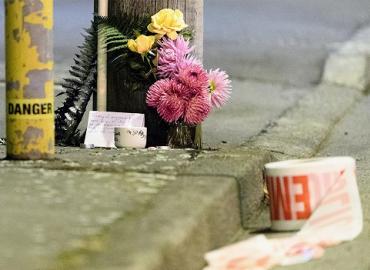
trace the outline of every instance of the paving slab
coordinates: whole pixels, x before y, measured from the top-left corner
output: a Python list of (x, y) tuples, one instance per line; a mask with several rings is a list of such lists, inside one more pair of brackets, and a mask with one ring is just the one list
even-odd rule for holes
[(277, 159), (280, 154), (284, 158), (305, 158), (314, 156), (323, 142), (330, 133), (332, 129), (363, 96), (362, 92), (357, 89), (342, 87), (326, 84), (321, 84), (299, 101), (297, 105), (286, 112), (278, 121), (271, 123), (270, 127), (262, 131), (260, 135), (253, 138), (246, 143), (276, 153)]
[(97, 239), (101, 236), (105, 228), (119, 219), (125, 219), (134, 213), (139, 213), (144, 206), (165, 186), (174, 180), (173, 177), (157, 175), (146, 176), (138, 174), (123, 174), (53, 170), (12, 168), (8, 169), (1, 168), (0, 181), (1, 192), (0, 201), (0, 213), (1, 217), (0, 236), (1, 240), (0, 253), (0, 269), (49, 269), (61, 251), (76, 248), (86, 244), (88, 247), (82, 246), (87, 249), (100, 249)]
[(80, 269), (116, 270), (123, 269), (145, 270), (152, 269), (158, 270), (187, 269), (199, 269), (204, 266), (203, 255), (211, 246), (219, 246), (228, 241), (239, 227), (239, 215), (235, 210), (238, 206), (238, 200), (235, 196), (236, 188), (234, 179), (222, 177), (202, 177), (188, 178), (180, 178), (176, 185), (172, 185), (161, 194), (153, 204), (147, 215), (138, 222), (138, 218), (118, 222), (111, 227), (104, 251), (89, 257), (88, 263)]
[(344, 43), (334, 52), (329, 56), (326, 62), (323, 74), (323, 81), (334, 84), (355, 88), (362, 90), (366, 90), (370, 83), (370, 26), (362, 27), (351, 39)]
[(254, 81), (249, 81), (234, 79), (232, 81), (233, 91), (231, 99), (226, 106), (219, 110), (215, 109), (206, 120), (203, 125), (204, 137), (204, 144), (214, 147), (224, 144), (231, 146), (238, 146), (244, 142), (249, 138), (256, 135), (266, 126), (272, 121), (279, 118), (284, 111), (293, 106), (306, 94), (310, 92), (311, 88), (301, 88), (278, 84)]

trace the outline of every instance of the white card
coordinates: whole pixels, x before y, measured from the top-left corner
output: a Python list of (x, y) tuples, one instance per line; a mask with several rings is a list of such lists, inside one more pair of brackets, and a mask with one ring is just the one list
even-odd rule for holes
[(90, 111), (89, 116), (87, 130), (85, 140), (85, 145), (93, 145), (96, 147), (115, 148), (114, 137), (114, 127), (144, 127), (145, 123), (145, 119), (144, 114), (127, 113), (111, 112), (104, 112)]

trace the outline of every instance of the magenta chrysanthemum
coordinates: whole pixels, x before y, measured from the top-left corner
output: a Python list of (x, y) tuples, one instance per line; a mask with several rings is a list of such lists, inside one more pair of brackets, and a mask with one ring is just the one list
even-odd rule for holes
[(219, 108), (225, 104), (228, 100), (230, 97), (232, 89), (231, 85), (231, 81), (229, 80), (229, 76), (223, 71), (217, 69), (215, 70), (211, 70), (208, 75), (209, 83), (209, 90), (211, 97), (211, 101), (212, 107), (216, 107)]
[(185, 102), (183, 98), (175, 93), (170, 93), (172, 94), (166, 94), (162, 96), (158, 104), (157, 110), (160, 116), (166, 121), (170, 123), (178, 121), (183, 115), (184, 113), (185, 106)]
[(202, 123), (206, 118), (210, 112), (211, 110), (211, 105), (207, 96), (203, 95), (199, 95), (192, 97), (188, 102), (185, 110), (184, 121), (186, 124), (195, 125)]
[(148, 93), (147, 92), (146, 102), (148, 106), (153, 107), (157, 107), (160, 100), (162, 96), (170, 86), (169, 80), (159, 80), (150, 87)]
[(187, 90), (183, 85), (178, 83), (174, 80), (168, 79), (164, 79), (158, 81), (150, 87), (148, 92), (146, 100), (148, 106), (156, 108), (158, 112), (163, 119), (168, 122), (175, 122), (179, 120), (183, 116), (184, 112), (186, 99), (184, 97), (186, 96)]
[(203, 68), (200, 62), (189, 54), (193, 49), (183, 37), (179, 36), (177, 40), (163, 39), (159, 42), (158, 57), (158, 71), (157, 75), (162, 79), (158, 81), (150, 87), (146, 99), (148, 106), (156, 108), (160, 116), (167, 122), (172, 123), (182, 121), (187, 124), (192, 125), (200, 124), (207, 117), (211, 110), (211, 104), (209, 94), (209, 81), (207, 72)]
[(189, 41), (185, 40), (181, 35), (176, 40), (172, 40), (167, 38), (165, 38), (158, 42), (160, 47), (158, 50), (158, 69), (157, 73), (160, 78), (171, 78), (177, 74), (180, 66), (184, 61), (189, 61), (194, 59), (187, 57), (192, 52), (194, 48), (190, 46)]
[(183, 84), (190, 90), (192, 94), (199, 94), (206, 90), (208, 87), (209, 83), (208, 79), (208, 75), (201, 65), (194, 63), (184, 63), (180, 68), (178, 74), (176, 78), (179, 82)]
[(148, 106), (156, 108), (159, 114), (166, 122), (173, 123), (179, 121), (183, 121), (187, 124), (194, 125), (201, 123), (208, 115), (211, 109), (211, 106), (208, 94), (207, 89), (198, 93), (189, 88), (175, 79), (164, 79), (158, 81), (149, 88), (146, 99)]

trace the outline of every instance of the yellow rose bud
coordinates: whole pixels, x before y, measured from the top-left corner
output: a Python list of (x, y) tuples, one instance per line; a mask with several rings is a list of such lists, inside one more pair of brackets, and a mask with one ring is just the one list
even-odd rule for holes
[(150, 36), (140, 35), (136, 40), (130, 39), (127, 44), (129, 49), (132, 51), (140, 54), (143, 55), (149, 52), (153, 46), (155, 42), (156, 41), (155, 36)]
[(178, 34), (176, 33), (187, 27), (184, 21), (184, 17), (183, 13), (179, 10), (167, 9), (162, 9), (156, 14), (151, 17), (152, 22), (148, 26), (148, 30), (153, 33), (157, 34), (159, 38), (166, 35), (173, 40), (177, 39)]

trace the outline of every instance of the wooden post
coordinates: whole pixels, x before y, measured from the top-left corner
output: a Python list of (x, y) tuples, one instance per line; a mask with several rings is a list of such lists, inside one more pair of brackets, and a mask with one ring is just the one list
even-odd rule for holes
[[(152, 110), (147, 108), (145, 104), (146, 91), (139, 91), (133, 92), (125, 88), (122, 82), (122, 74), (114, 70), (113, 66), (108, 64), (108, 92), (107, 107), (109, 111), (121, 111), (141, 113), (145, 113), (146, 117), (146, 124), (148, 128), (148, 146), (166, 145), (168, 125), (162, 123), (158, 117)], [(152, 15), (164, 8), (180, 9), (184, 14), (186, 23), (194, 30), (194, 40), (193, 42), (196, 47), (195, 55), (202, 61), (203, 55), (203, 0), (109, 0), (109, 16), (119, 16), (125, 13), (133, 11)], [(193, 130), (194, 134), (195, 142), (197, 148), (201, 147), (201, 126)], [(143, 87), (148, 88), (149, 84)]]
[(53, 0), (40, 0), (36, 2), (31, 0), (5, 0), (6, 32), (6, 81), (7, 113), (7, 157), (13, 159), (46, 159), (54, 157), (54, 114), (53, 51), (52, 41), (53, 23)]
[[(97, 111), (107, 111), (107, 54), (106, 49), (102, 46), (103, 41), (102, 41), (104, 37), (99, 34), (98, 41), (98, 63), (97, 71), (98, 69), (97, 80)], [(108, 16), (108, 0), (98, 0), (98, 15), (104, 17)]]

